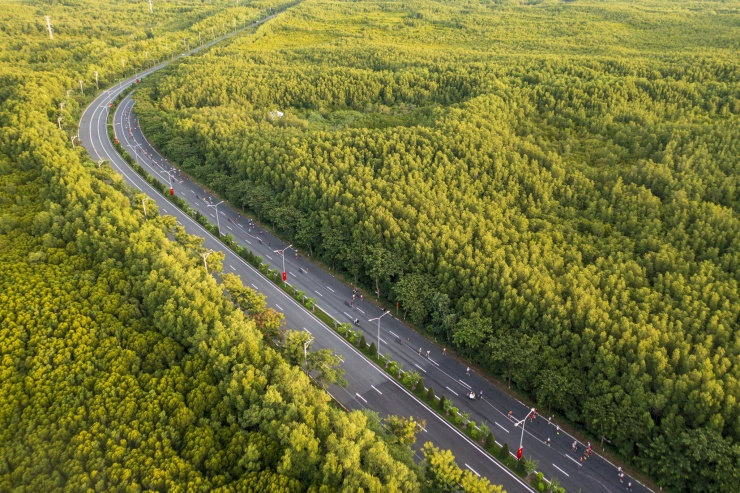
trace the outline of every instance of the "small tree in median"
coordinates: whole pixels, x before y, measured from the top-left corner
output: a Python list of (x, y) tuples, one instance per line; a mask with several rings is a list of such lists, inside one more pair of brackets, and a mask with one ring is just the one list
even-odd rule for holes
[[(489, 430), (488, 429), (486, 436), (485, 434), (484, 447), (489, 451), (493, 449), (495, 443), (495, 439), (493, 433)], [(508, 446), (509, 445), (505, 444), (504, 445), (507, 449), (507, 455), (508, 453)]]
[(434, 389), (431, 385), (427, 390), (426, 397), (429, 402), (434, 403), (435, 397)]
[(508, 445), (505, 441), (501, 449), (500, 454), (499, 456), (501, 460), (507, 460), (510, 455), (510, 450)]
[(358, 348), (362, 351), (363, 351), (366, 349), (367, 345), (366, 340), (364, 334), (360, 337), (360, 339), (358, 344)]

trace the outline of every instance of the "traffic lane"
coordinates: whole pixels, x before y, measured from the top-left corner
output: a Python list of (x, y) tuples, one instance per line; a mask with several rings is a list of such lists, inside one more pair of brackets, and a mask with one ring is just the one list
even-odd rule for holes
[[(467, 384), (460, 378), (456, 378), (451, 375), (446, 375), (449, 380), (450, 385), (444, 385), (444, 390), (451, 392), (450, 397), (456, 400), (456, 404), (461, 408), (469, 412), (479, 419), (487, 419), (487, 415), (483, 414), (477, 409), (469, 405), (466, 401), (464, 397), (461, 399), (455, 399), (465, 394), (465, 392), (472, 389), (471, 385)], [(393, 352), (396, 353), (397, 359), (401, 362), (405, 362), (409, 368), (421, 370), (423, 374), (428, 372), (416, 362), (410, 358), (411, 353), (408, 352), (405, 354)], [(272, 256), (269, 256), (270, 250), (263, 248), (263, 251), (257, 253), (263, 253), (267, 258), (267, 262), (271, 262), (273, 267), (282, 268), (282, 266), (278, 265), (281, 261), (280, 257), (276, 255)], [(340, 297), (336, 296), (336, 290), (331, 288), (330, 286), (323, 286), (331, 294), (327, 294), (326, 298), (330, 305), (336, 306), (336, 302)], [(233, 220), (234, 217), (239, 218), (238, 212), (236, 216), (231, 216), (225, 212), (230, 210), (230, 208), (225, 207), (221, 212), (223, 217)], [(354, 319), (354, 313), (350, 314), (343, 310), (341, 312), (337, 311), (337, 315), (342, 314), (346, 316), (348, 322)], [(550, 473), (560, 477), (564, 476), (560, 469), (557, 469), (558, 465), (552, 464), (557, 468)], [(298, 287), (303, 288), (303, 290), (310, 293), (310, 286), (305, 283), (298, 283)], [(366, 327), (362, 324), (367, 336), (368, 340), (372, 340), (370, 332), (372, 332), (371, 328)], [(254, 236), (242, 231), (233, 235), (236, 237), (245, 236), (250, 236), (254, 239)], [(132, 103), (124, 108), (128, 114), (128, 120), (130, 123), (130, 110), (133, 105)], [(381, 335), (381, 346), (382, 348), (387, 346), (387, 340), (384, 340)], [(553, 469), (544, 463), (543, 472), (548, 473), (547, 469)], [(296, 264), (286, 258), (286, 265)], [(307, 276), (301, 278), (301, 280), (305, 279), (310, 282), (311, 278)], [(323, 298), (318, 289), (313, 292)], [(151, 155), (155, 155), (156, 150), (152, 149)], [(319, 283), (315, 280), (312, 282), (319, 287)], [(461, 365), (457, 365), (457, 370), (461, 370)], [(195, 191), (190, 188), (191, 193), (195, 194)], [(122, 115), (121, 120), (123, 124), (124, 119)], [(521, 403), (518, 403), (523, 407), (525, 406)], [(425, 354), (424, 349), (421, 354)], [(347, 293), (351, 292), (348, 288)], [(279, 247), (283, 247), (282, 243)], [(359, 300), (355, 300), (356, 304)], [(334, 300), (334, 304), (330, 302)], [(428, 379), (429, 375), (425, 375)], [(138, 127), (136, 129), (140, 130)]]
[[(282, 306), (276, 303), (275, 307), (281, 311), (285, 312), (285, 307)], [(323, 346), (325, 345), (319, 342), (316, 346), (320, 345)], [(382, 341), (381, 344), (387, 344), (386, 341)], [(124, 107), (124, 112), (123, 110), (122, 115), (125, 113), (126, 107)], [(333, 345), (330, 343), (326, 346), (330, 347)], [(349, 357), (345, 353), (345, 358)], [(124, 136), (126, 132), (124, 129)], [(264, 287), (262, 290), (264, 291)], [(123, 118), (123, 117), (124, 116), (120, 117)]]
[[(416, 416), (427, 421), (425, 436), (439, 446), (447, 447), (455, 440), (463, 439), (465, 443), (460, 443), (454, 448), (457, 459), (475, 467), (477, 471), (496, 483), (503, 483), (508, 491), (532, 491), (528, 487), (486, 454), (434, 412), (430, 410), (399, 384), (389, 378), (354, 347), (328, 327), (315, 320), (315, 324), (307, 323), (307, 331), (311, 333), (319, 346), (333, 347), (344, 359), (343, 367), (350, 385), (350, 391), (344, 393), (340, 392), (337, 398), (346, 405), (356, 408), (358, 406), (371, 408), (379, 412), (381, 416), (392, 414)], [(296, 311), (306, 310), (301, 305), (291, 306), (287, 299), (284, 303), (275, 305), (290, 316)], [(322, 339), (322, 334), (328, 337)], [(507, 480), (506, 475), (512, 476)], [(316, 331), (310, 329), (314, 327)]]
[[(128, 118), (129, 126), (131, 122), (130, 115), (131, 106), (128, 106), (128, 108), (125, 108), (128, 110), (129, 116), (129, 120)], [(230, 216), (226, 213), (225, 212), (229, 209), (224, 209), (226, 210), (222, 211), (222, 216), (227, 218)], [(334, 290), (327, 286), (324, 286), (329, 288), (328, 290), (332, 292), (332, 294), (335, 294), (335, 290)], [(320, 296), (321, 296), (319, 291), (317, 290), (314, 292)], [(293, 263), (291, 262), (286, 259), (286, 263), (289, 264)], [(137, 130), (138, 128), (139, 132), (141, 130), (137, 127), (139, 126), (135, 126)], [(238, 219), (239, 218), (238, 213), (237, 214), (236, 218)], [(265, 253), (269, 255), (269, 253), (267, 252), (263, 252)], [(237, 234), (233, 235), (236, 236), (240, 236)], [(278, 265), (273, 265), (276, 267), (278, 267)], [(195, 192), (191, 190), (194, 194)], [(455, 381), (455, 379), (451, 379), (454, 381)], [(349, 292), (349, 289), (346, 290)], [(120, 122), (123, 123), (123, 122), (124, 121)], [(472, 411), (475, 412), (475, 410)], [(125, 136), (125, 131), (124, 134)]]

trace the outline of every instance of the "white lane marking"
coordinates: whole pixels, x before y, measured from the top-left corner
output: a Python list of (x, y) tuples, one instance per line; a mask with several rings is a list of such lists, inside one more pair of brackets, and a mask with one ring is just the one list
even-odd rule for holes
[(393, 332), (391, 331), (389, 331), (394, 337), (399, 338), (399, 336)]
[(454, 391), (448, 387), (446, 386), (445, 388), (449, 391), (453, 393), (456, 397), (457, 396), (459, 395)]
[(258, 289), (257, 286), (252, 283), (251, 286), (252, 286), (256, 289)]
[(192, 194), (193, 193), (195, 196), (196, 194), (196, 192), (192, 190), (190, 190)]
[(233, 270), (236, 270), (234, 266), (230, 264), (229, 263), (229, 267)]
[(275, 305), (279, 310), (283, 311), (283, 308), (281, 307), (279, 307), (281, 306), (277, 304)]
[(459, 378), (459, 382), (463, 385), (469, 389), (472, 389), (472, 387), (460, 379)]
[(384, 339), (380, 338), (380, 341), (383, 343), (387, 345), (387, 343)]
[(360, 399), (367, 404), (367, 400), (364, 398), (358, 393), (354, 394)]
[(439, 367), (439, 364), (437, 362), (430, 358), (427, 359), (435, 365)]
[(559, 471), (568, 477), (569, 477), (569, 474), (564, 471), (557, 466), (553, 463), (552, 465)]
[(427, 432), (427, 430), (418, 423), (416, 423), (418, 427), (424, 431), (425, 432)]
[(349, 313), (343, 312), (348, 318), (352, 319), (352, 317), (348, 314)]
[[(450, 425), (447, 425), (451, 430), (468, 443), (476, 447), (480, 452), (480, 449), (472, 442)], [(501, 469), (506, 473), (513, 479), (523, 486), (525, 486), (524, 483), (515, 476), (510, 473), (507, 470)], [(109, 92), (113, 95), (115, 93), (111, 90), (107, 90), (103, 93), (106, 94)], [(134, 182), (133, 185), (140, 190), (142, 189)], [(160, 66), (155, 67), (156, 70), (167, 64), (163, 64)], [(129, 86), (131, 81), (126, 82), (126, 87)], [(128, 178), (124, 171), (118, 170), (123, 174)], [(147, 73), (153, 72), (155, 70), (153, 69)], [(203, 233), (207, 234), (207, 232), (203, 229)], [(395, 384), (400, 388), (402, 388), (399, 384)], [(493, 464), (499, 466), (493, 461), (491, 461)], [(98, 135), (98, 140), (100, 140), (100, 135)], [(246, 266), (249, 267), (249, 265), (245, 263)], [(406, 393), (408, 395), (412, 395), (407, 392)], [(443, 421), (443, 424), (447, 424), (447, 423)], [(120, 167), (116, 166), (117, 170)], [(103, 151), (107, 153), (105, 149)], [(98, 117), (98, 122), (100, 119)], [(213, 43), (209, 43), (209, 45)], [(197, 222), (196, 225), (197, 227)]]
[(242, 225), (237, 223), (237, 226), (241, 228), (242, 229), (244, 229)]
[(382, 392), (379, 390), (373, 385), (371, 385), (371, 389), (372, 388), (381, 395), (382, 395)]
[(293, 277), (297, 277), (293, 272), (289, 272), (289, 274), (293, 276)]
[(249, 240), (245, 240), (247, 243), (251, 245), (252, 244)]
[(164, 208), (162, 208), (162, 211), (166, 213), (168, 213), (168, 211)]
[(415, 366), (425, 373), (426, 373), (426, 370), (425, 370), (417, 364), (415, 362), (414, 364)]
[(365, 312), (359, 308), (356, 309), (359, 311), (363, 314), (365, 314)]
[(579, 466), (582, 467), (582, 464), (578, 461), (566, 454), (563, 455), (575, 463)]
[(212, 213), (209, 213), (211, 217), (215, 217), (213, 218), (217, 217)]
[(310, 332), (304, 327), (303, 326), (303, 330), (310, 334)]
[(226, 214), (222, 211), (220, 211), (221, 214), (226, 217)]
[(228, 224), (227, 227), (228, 229), (233, 231), (233, 230)]
[(273, 260), (272, 257), (268, 256), (270, 255), (265, 255), (266, 257), (267, 258), (271, 260)]
[(316, 290), (314, 290), (315, 293), (322, 297), (324, 296), (319, 292)]
[(507, 433), (509, 433), (509, 430), (508, 430), (504, 427), (498, 423), (494, 421), (495, 424)]
[(478, 473), (471, 467), (466, 463), (464, 465), (471, 471), (479, 477), (480, 477), (480, 474)]
[(335, 291), (331, 288), (328, 286), (326, 286), (327, 289), (333, 293), (335, 293)]

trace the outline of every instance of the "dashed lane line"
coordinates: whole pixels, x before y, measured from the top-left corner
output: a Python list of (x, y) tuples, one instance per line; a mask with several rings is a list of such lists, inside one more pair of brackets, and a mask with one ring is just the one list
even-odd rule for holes
[(328, 286), (326, 286), (327, 289), (333, 293), (335, 293), (335, 291), (331, 288)]
[(419, 369), (425, 373), (426, 373), (426, 370), (419, 366), (418, 364), (414, 363), (414, 367), (415, 366)]
[(283, 311), (283, 309), (284, 308), (280, 307), (280, 305), (276, 304), (275, 306), (281, 311)]
[(445, 388), (449, 391), (453, 393), (455, 396), (459, 396), (457, 392), (454, 391), (447, 386)]
[(371, 385), (371, 389), (372, 388), (381, 395), (382, 395), (382, 392), (379, 390), (373, 385)]
[(479, 477), (480, 477), (480, 474), (471, 467), (466, 463), (464, 465), (471, 471)]
[(552, 465), (559, 471), (567, 477), (569, 477), (569, 474), (564, 471), (557, 466), (553, 463)]
[(355, 393), (356, 396), (360, 399), (366, 404), (367, 404), (367, 400), (360, 395), (359, 393)]
[(496, 425), (507, 433), (509, 433), (509, 430), (508, 430), (504, 427), (498, 423), (494, 421), (494, 422)]

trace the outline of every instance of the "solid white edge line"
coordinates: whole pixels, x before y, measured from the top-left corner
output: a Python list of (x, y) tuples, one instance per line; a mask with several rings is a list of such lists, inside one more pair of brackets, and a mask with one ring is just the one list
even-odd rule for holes
[[(479, 451), (484, 458), (495, 465), (515, 481), (527, 490), (534, 493), (534, 490), (505, 467), (498, 461), (450, 424), (424, 403), (393, 379), (388, 380), (393, 383), (398, 389), (424, 408), (443, 425), (447, 427), (475, 449)], [(298, 307), (304, 310), (307, 315), (312, 318), (323, 328), (329, 331), (330, 335), (335, 337), (360, 358), (365, 360), (369, 364), (371, 368), (387, 378), (385, 373), (360, 353), (351, 345), (306, 309), (290, 298)], [(224, 245), (220, 244), (223, 252), (228, 255), (233, 255), (257, 276), (266, 279), (260, 272), (245, 261), (236, 255)], [(178, 209), (178, 212), (183, 215), (186, 219), (192, 222), (195, 227), (201, 230), (202, 235), (208, 236), (214, 240), (220, 240), (210, 233), (192, 218)], [(116, 162), (116, 167), (122, 175), (129, 179), (133, 186), (143, 192), (134, 179), (129, 178), (125, 171)], [(151, 191), (153, 195), (164, 198), (144, 179), (135, 174), (136, 179), (143, 182)], [(168, 61), (145, 72), (142, 72), (139, 76), (147, 75), (167, 65)], [(111, 92), (111, 100), (115, 98), (123, 90), (124, 86), (116, 93)], [(97, 136), (102, 145), (102, 138), (100, 140), (99, 123), (97, 127), (98, 132)], [(114, 150), (114, 154), (122, 161), (122, 157)], [(126, 83), (126, 88), (133, 82), (133, 78)], [(287, 298), (289, 297), (285, 292), (277, 291)], [(94, 111), (90, 118), (92, 126), (92, 120), (95, 115)], [(110, 159), (110, 156), (105, 148), (103, 150)], [(93, 138), (92, 131), (92, 127), (90, 127), (91, 133), (91, 139)], [(102, 156), (96, 151), (99, 158)], [(270, 287), (278, 288), (270, 284)], [(107, 93), (110, 89), (104, 92), (103, 94)], [(391, 332), (394, 336), (399, 337), (392, 332)], [(126, 169), (131, 170), (127, 165)]]

